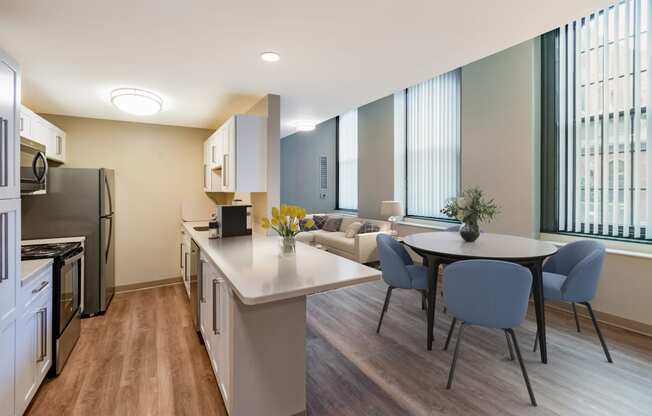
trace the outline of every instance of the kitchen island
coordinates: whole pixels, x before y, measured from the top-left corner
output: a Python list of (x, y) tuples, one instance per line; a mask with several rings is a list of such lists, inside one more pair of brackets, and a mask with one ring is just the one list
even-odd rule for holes
[(278, 238), (258, 235), (209, 240), (207, 232), (194, 230), (195, 226), (205, 226), (205, 223), (184, 223), (184, 227), (201, 251), (201, 266), (197, 272), (200, 329), (227, 409), (231, 416), (252, 415), (286, 416), (306, 414), (306, 357), (305, 346), (306, 324), (306, 297), (311, 294), (379, 279), (380, 271), (299, 242), (294, 255), (284, 256), (280, 255)]

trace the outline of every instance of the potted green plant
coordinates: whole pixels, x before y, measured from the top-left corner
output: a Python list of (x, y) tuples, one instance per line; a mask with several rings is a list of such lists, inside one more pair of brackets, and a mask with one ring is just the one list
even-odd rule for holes
[(499, 211), (498, 207), (493, 199), (485, 199), (483, 192), (478, 187), (465, 189), (459, 197), (449, 200), (440, 212), (449, 217), (457, 219), (463, 223), (459, 231), (462, 238), (468, 242), (474, 242), (480, 235), (479, 223), (484, 223), (489, 222), (495, 218)]

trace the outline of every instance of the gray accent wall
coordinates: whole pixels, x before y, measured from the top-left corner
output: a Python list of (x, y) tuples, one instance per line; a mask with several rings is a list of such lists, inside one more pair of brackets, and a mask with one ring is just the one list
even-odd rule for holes
[[(281, 139), (281, 203), (301, 206), (314, 213), (321, 212), (328, 212), (334, 210), (336, 205), (336, 121), (334, 118), (318, 124), (313, 132), (299, 132)], [(320, 185), (320, 156), (327, 156), (327, 188), (325, 192), (325, 198), (320, 197), (321, 190)]]
[(358, 216), (363, 218), (384, 219), (380, 215), (380, 205), (382, 200), (394, 200), (394, 121), (393, 94), (385, 97), (358, 108)]

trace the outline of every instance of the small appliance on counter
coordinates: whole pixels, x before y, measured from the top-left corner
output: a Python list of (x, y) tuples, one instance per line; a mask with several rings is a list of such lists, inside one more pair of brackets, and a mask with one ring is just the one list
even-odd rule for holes
[(208, 238), (211, 239), (215, 239), (219, 238), (219, 229), (220, 227), (219, 223), (216, 218), (216, 214), (213, 214), (211, 219), (208, 224)]
[(82, 304), (82, 293), (84, 248), (81, 242), (53, 242), (49, 243), (24, 241), (21, 250), (21, 260), (29, 260), (53, 258), (52, 323), (52, 342), (53, 360), (50, 375), (56, 375), (60, 374), (80, 336), (81, 328), (80, 319)]
[(235, 236), (248, 235), (252, 235), (252, 224), (251, 209), (252, 205), (243, 204), (241, 205), (217, 205), (215, 218), (218, 224), (218, 237), (221, 238)]

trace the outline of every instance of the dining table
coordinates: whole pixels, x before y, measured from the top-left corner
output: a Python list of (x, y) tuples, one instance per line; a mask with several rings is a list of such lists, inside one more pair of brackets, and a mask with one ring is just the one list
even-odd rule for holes
[(512, 262), (528, 268), (532, 274), (532, 291), (537, 327), (541, 363), (547, 363), (546, 333), (544, 309), (543, 264), (545, 259), (556, 253), (557, 248), (551, 243), (535, 239), (510, 235), (487, 233), (482, 232), (475, 242), (465, 242), (458, 232), (446, 231), (437, 231), (412, 234), (402, 238), (402, 242), (423, 258), (424, 266), (428, 267), (427, 312), (427, 349), (432, 350), (434, 335), (435, 312), (439, 270), (440, 266), (450, 264), (457, 261), (476, 259), (486, 259)]

